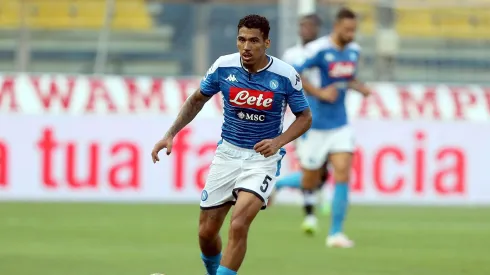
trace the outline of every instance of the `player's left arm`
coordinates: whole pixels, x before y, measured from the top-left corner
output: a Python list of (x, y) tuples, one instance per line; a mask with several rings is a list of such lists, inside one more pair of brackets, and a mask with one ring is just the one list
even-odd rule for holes
[(312, 121), (312, 117), (308, 102), (306, 100), (302, 86), (300, 76), (292, 69), (292, 75), (289, 79), (291, 84), (287, 92), (286, 99), (291, 111), (295, 114), (296, 118), (294, 122), (289, 127), (285, 132), (273, 139), (262, 140), (254, 146), (255, 151), (267, 157), (276, 154), (279, 149), (302, 135), (311, 127)]
[(287, 95), (287, 102), (291, 110), (297, 118), (295, 120), (284, 133), (277, 137), (278, 142), (281, 146), (281, 147), (303, 135), (311, 127), (312, 121), (312, 115), (307, 101), (304, 94), (301, 78), (295, 70), (292, 70), (290, 78), (290, 88)]
[(369, 87), (362, 82), (355, 78), (354, 78), (348, 82), (348, 86), (349, 88), (357, 91), (366, 97), (370, 95), (371, 93), (371, 91)]
[[(365, 84), (357, 79), (357, 71), (359, 70), (358, 66), (354, 75), (350, 81), (348, 83), (348, 88), (355, 90), (362, 94), (362, 95), (366, 97), (370, 95), (371, 94), (371, 90)], [(356, 47), (358, 47), (357, 52), (357, 60), (360, 60), (360, 50), (361, 50), (359, 46)]]

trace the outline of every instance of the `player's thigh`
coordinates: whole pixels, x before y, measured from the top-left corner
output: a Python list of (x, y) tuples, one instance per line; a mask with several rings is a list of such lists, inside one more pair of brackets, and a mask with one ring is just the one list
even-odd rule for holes
[(230, 231), (234, 233), (239, 235), (235, 237), (239, 237), (247, 234), (250, 226), (260, 210), (264, 208), (264, 202), (261, 197), (257, 196), (255, 193), (248, 190), (241, 189), (237, 189), (237, 199), (232, 214), (230, 222)]
[(233, 191), (237, 178), (241, 171), (241, 160), (235, 158), (227, 153), (226, 149), (220, 148), (222, 144), (217, 150), (209, 171), (204, 188), (201, 194), (201, 201), (200, 205), (202, 210), (218, 208), (224, 205), (234, 201)]
[(332, 136), (332, 142), (329, 154), (329, 160), (331, 164), (334, 169), (334, 177), (337, 182), (341, 182), (348, 181), (350, 176), (352, 160), (353, 153), (355, 149), (354, 134), (353, 130), (350, 126), (346, 126), (341, 128), (334, 132)]
[(297, 141), (298, 145), (297, 155), (298, 155), (302, 168), (308, 170), (312, 171), (320, 169), (326, 161), (328, 152), (330, 146), (328, 136), (328, 131), (319, 130), (311, 129), (306, 133)]
[(334, 178), (336, 182), (348, 182), (350, 177), (351, 168), (352, 162), (352, 158), (353, 154), (350, 152), (338, 152), (336, 153), (331, 153), (329, 156), (329, 160), (333, 168), (334, 172)]
[(242, 172), (237, 179), (234, 190), (234, 195), (238, 200), (238, 193), (241, 191), (245, 191), (253, 194), (262, 201), (264, 210), (268, 201), (268, 200), (274, 189), (280, 170), (282, 158), (285, 153), (278, 153), (270, 157), (266, 158), (258, 154), (243, 163)]

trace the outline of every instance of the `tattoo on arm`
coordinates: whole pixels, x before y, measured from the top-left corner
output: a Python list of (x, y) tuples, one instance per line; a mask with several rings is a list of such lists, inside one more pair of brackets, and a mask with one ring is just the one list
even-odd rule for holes
[(205, 104), (211, 97), (206, 96), (201, 93), (199, 89), (191, 95), (184, 103), (176, 119), (173, 124), (167, 132), (165, 136), (174, 136), (188, 124), (193, 120), (202, 109)]

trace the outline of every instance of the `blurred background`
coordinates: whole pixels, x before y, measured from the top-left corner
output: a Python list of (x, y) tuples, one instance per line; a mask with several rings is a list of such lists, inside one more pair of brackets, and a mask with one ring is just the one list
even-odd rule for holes
[[(490, 147), (490, 0), (247, 0), (179, 0), (0, 0), (0, 274), (30, 274), (63, 275), (109, 274), (126, 275), (161, 273), (187, 275), (204, 273), (197, 244), (198, 203), (209, 165), (220, 134), (222, 115), (220, 99), (211, 100), (192, 124), (176, 137), (173, 154), (154, 166), (150, 161), (151, 148), (171, 124), (186, 97), (196, 89), (202, 76), (217, 57), (236, 51), (236, 25), (241, 17), (253, 13), (267, 16), (271, 25), (272, 55), (281, 57), (285, 49), (298, 43), (298, 17), (315, 11), (324, 21), (322, 34), (329, 34), (337, 10), (345, 5), (357, 12), (360, 22), (357, 40), (362, 47), (360, 79), (368, 82), (374, 93), (371, 98), (363, 99), (354, 93), (349, 94), (347, 104), (358, 142), (352, 178), (352, 204), (346, 229), (358, 246), (349, 250), (327, 249), (324, 244), (330, 219), (327, 212), (322, 218), (322, 231), (314, 237), (303, 236), (299, 230), (302, 217), (300, 194), (290, 189), (278, 194), (278, 204), (260, 215), (250, 236), (249, 252), (240, 274), (371, 275), (490, 275), (490, 176), (487, 171)], [(281, 171), (285, 175), (298, 169), (294, 154), (291, 149)], [(327, 185), (324, 194), (326, 204), (331, 194), (331, 185)]]
[[(248, 13), (259, 13), (266, 16), (271, 22), (272, 55), (280, 56), (285, 49), (296, 42), (297, 14), (299, 9), (297, 0), (238, 1), (202, 1), (88, 0), (2, 0), (0, 4), (0, 69), (4, 71), (57, 72), (90, 74), (95, 73), (159, 75), (199, 75), (220, 55), (234, 51), (237, 19)], [(366, 80), (431, 81), (489, 82), (488, 73), (490, 66), (489, 42), (490, 38), (490, 2), (485, 0), (345, 0), (321, 0), (316, 2), (316, 9), (325, 22), (324, 33), (331, 29), (333, 17), (340, 6), (346, 5), (357, 11), (361, 21), (358, 40), (363, 47), (363, 62), (365, 66), (377, 69), (364, 71), (363, 76)]]

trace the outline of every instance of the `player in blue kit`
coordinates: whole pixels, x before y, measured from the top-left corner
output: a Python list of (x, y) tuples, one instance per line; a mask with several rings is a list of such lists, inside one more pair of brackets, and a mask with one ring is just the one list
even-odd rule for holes
[[(317, 39), (321, 28), (322, 22), (318, 15), (314, 14), (309, 14), (301, 17), (299, 21), (299, 34), (301, 42), (294, 46), (287, 49), (284, 53), (282, 59), (286, 62), (292, 65), (301, 65), (305, 60), (307, 56), (306, 45), (311, 42)], [(304, 202), (304, 208), (306, 216), (301, 228), (307, 233), (311, 234), (315, 233), (317, 229), (317, 219), (313, 212), (316, 201), (316, 194), (311, 194), (311, 190), (303, 190)], [(277, 191), (285, 187), (297, 189), (302, 189), (301, 180), (302, 182), (302, 172), (297, 172), (288, 175), (278, 180), (276, 187)], [(302, 73), (314, 87), (320, 87), (321, 81), (320, 72), (318, 68), (312, 68)], [(322, 172), (318, 186), (319, 191), (328, 178), (327, 162), (325, 162), (323, 166)], [(301, 148), (300, 147), (303, 143), (300, 137), (295, 143), (296, 147), (296, 152), (300, 152)], [(324, 208), (324, 212), (328, 214), (329, 206)]]
[[(248, 232), (252, 222), (260, 210), (265, 208), (279, 173), (280, 163), (285, 153), (282, 147), (305, 133), (311, 125), (312, 118), (308, 104), (303, 93), (301, 79), (294, 68), (281, 60), (265, 54), (270, 42), (268, 37), (270, 29), (268, 19), (258, 15), (249, 15), (239, 20), (237, 41), (238, 53), (222, 56), (213, 64), (201, 82), (200, 88), (187, 99), (174, 123), (165, 135), (155, 146), (152, 152), (153, 162), (159, 161), (158, 152), (164, 148), (171, 154), (173, 138), (180, 130), (192, 121), (210, 98), (221, 91), (224, 104), (224, 122), (222, 128), (221, 140), (218, 145), (201, 198), (201, 208), (199, 224), (199, 243), (202, 252), (201, 256), (208, 274), (213, 275), (236, 275), (245, 257)], [(232, 205), (235, 206), (231, 215), (228, 243), (222, 257), (222, 243), (219, 233), (224, 220)], [(283, 133), (283, 120), (287, 104), (297, 117), (292, 125)]]
[(354, 141), (353, 130), (348, 124), (345, 102), (346, 93), (348, 89), (356, 90), (366, 96), (370, 94), (369, 89), (355, 78), (360, 52), (360, 46), (354, 42), (357, 25), (356, 14), (348, 9), (343, 7), (337, 14), (333, 32), (328, 36), (322, 37), (306, 45), (306, 60), (296, 68), (302, 75), (310, 68), (319, 68), (321, 81), (320, 88), (314, 85), (303, 75), (303, 84), (306, 92), (310, 95), (308, 99), (313, 115), (313, 121), (311, 129), (297, 142), (301, 142), (298, 153), (303, 172), (302, 185), (305, 190), (310, 190), (311, 194), (316, 189), (323, 170), (323, 165), (328, 158), (329, 163), (333, 166), (335, 183), (335, 189), (332, 203), (331, 226), (326, 242), (327, 246), (348, 248), (353, 246), (354, 242), (343, 233), (343, 226), (348, 204), (349, 179), (351, 170), (352, 154), (354, 150)]

